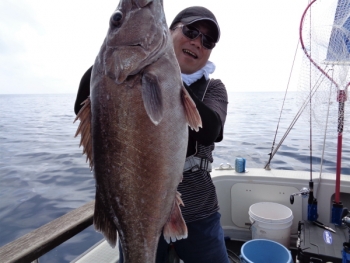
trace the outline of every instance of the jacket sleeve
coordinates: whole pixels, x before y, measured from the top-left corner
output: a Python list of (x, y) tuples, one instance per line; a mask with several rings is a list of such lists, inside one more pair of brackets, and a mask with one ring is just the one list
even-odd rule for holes
[(75, 114), (79, 114), (78, 113), (82, 106), (81, 104), (84, 100), (88, 99), (87, 98), (90, 94), (90, 81), (91, 77), (92, 65), (85, 73), (82, 78), (80, 82), (78, 91), (74, 107)]
[(193, 93), (190, 88), (187, 88), (192, 98), (196, 104), (198, 110), (202, 119), (203, 128), (202, 128), (197, 132), (193, 130), (189, 129), (189, 136), (205, 146), (207, 146), (215, 142), (220, 142), (223, 138), (223, 129), (226, 117), (227, 111), (227, 106), (228, 102), (226, 88), (220, 80), (212, 80), (207, 92), (203, 101), (197, 98)]

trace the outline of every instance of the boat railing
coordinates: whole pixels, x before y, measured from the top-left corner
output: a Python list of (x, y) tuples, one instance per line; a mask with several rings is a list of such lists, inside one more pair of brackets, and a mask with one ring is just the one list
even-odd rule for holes
[(92, 201), (58, 218), (35, 230), (7, 244), (0, 248), (0, 258), (2, 263), (38, 262), (39, 257), (45, 254), (90, 226), (93, 222), (94, 201)]

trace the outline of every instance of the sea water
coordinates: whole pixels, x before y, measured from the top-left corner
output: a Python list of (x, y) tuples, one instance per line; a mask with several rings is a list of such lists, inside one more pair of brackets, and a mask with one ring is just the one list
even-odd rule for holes
[[(89, 169), (79, 145), (79, 139), (74, 137), (78, 122), (73, 125), (75, 94), (63, 95), (0, 95), (0, 247), (94, 199), (95, 187), (93, 175)], [(268, 93), (229, 93), (229, 102), (223, 141), (217, 144), (214, 153), (214, 167), (218, 167), (221, 163), (229, 163), (233, 166), (237, 157), (246, 158), (246, 168), (263, 168), (269, 158), (284, 97), (284, 92)], [(301, 117), (296, 124), (272, 160), (271, 167), (275, 169), (310, 170), (310, 122), (307, 117)], [(69, 262), (104, 237), (91, 227), (40, 258), (40, 262)], [(328, 126), (334, 131), (327, 134), (326, 149), (324, 155), (323, 172), (335, 173), (337, 141), (336, 127), (337, 123), (336, 113), (331, 114), (332, 119)], [(324, 134), (317, 123), (312, 124), (312, 166), (316, 177), (318, 175), (322, 158), (322, 149)], [(296, 98), (293, 94), (286, 99), (283, 112), (276, 137), (276, 143), (278, 143), (297, 112)], [(350, 176), (349, 137), (346, 122), (343, 143), (342, 173)]]

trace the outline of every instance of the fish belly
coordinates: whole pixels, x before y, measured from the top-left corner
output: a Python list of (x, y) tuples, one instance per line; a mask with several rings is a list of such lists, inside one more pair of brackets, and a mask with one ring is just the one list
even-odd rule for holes
[(180, 88), (167, 89), (163, 93), (164, 115), (162, 120), (157, 126), (151, 121), (145, 110), (141, 93), (141, 75), (131, 77), (121, 85), (117, 85), (109, 78), (101, 78), (102, 83), (92, 89), (91, 97), (92, 109), (92, 139), (94, 170), (94, 174), (96, 181), (96, 202), (94, 222), (103, 225), (100, 229), (109, 240), (111, 244), (115, 245), (114, 232), (118, 231), (126, 262), (153, 262), (160, 234), (164, 225), (168, 219), (174, 203), (177, 187), (182, 178), (183, 165), (186, 155), (188, 130), (182, 104), (180, 98)]

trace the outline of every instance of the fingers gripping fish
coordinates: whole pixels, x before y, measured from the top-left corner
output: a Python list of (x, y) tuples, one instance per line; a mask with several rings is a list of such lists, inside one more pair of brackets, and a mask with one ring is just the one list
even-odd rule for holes
[(94, 227), (102, 233), (111, 245), (115, 247), (118, 233), (122, 246), (125, 262), (154, 262), (159, 238), (162, 231), (168, 242), (187, 237), (187, 229), (178, 206), (183, 203), (176, 188), (182, 179), (182, 172), (186, 156), (188, 132), (187, 125), (196, 130), (201, 126), (201, 119), (194, 103), (182, 84), (180, 69), (173, 50), (172, 40), (167, 27), (161, 0), (122, 0), (111, 17), (108, 32), (95, 61), (91, 75), (90, 96), (77, 116), (80, 122), (76, 135), (81, 134), (81, 142), (88, 159), (96, 181), (96, 189), (94, 219)]

